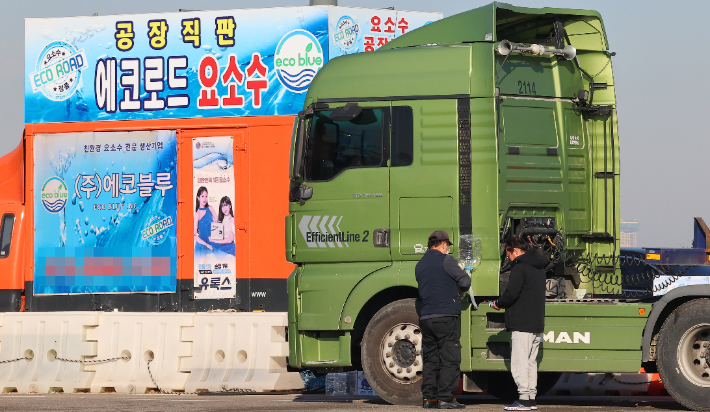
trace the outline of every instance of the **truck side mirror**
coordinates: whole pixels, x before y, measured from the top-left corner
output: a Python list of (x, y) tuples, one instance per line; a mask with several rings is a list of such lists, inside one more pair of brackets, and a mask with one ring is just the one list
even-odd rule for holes
[(299, 188), (299, 193), (301, 201), (310, 200), (308, 199), (312, 198), (313, 193), (313, 189), (314, 188), (303, 185)]

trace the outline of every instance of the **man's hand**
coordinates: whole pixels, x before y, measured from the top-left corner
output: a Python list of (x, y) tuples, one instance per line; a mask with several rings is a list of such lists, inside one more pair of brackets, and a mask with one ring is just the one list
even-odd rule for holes
[(496, 302), (497, 303), (496, 301), (492, 301), (490, 306), (494, 309), (498, 311), (499, 310), (501, 309), (497, 306)]

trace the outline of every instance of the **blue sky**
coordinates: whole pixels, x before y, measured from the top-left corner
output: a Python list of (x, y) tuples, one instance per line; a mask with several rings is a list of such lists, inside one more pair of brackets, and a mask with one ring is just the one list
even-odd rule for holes
[[(709, 55), (702, 45), (706, 37), (707, 18), (710, 14), (710, 1), (692, 1), (677, 3), (661, 1), (614, 0), (581, 1), (575, 0), (517, 0), (510, 4), (528, 7), (559, 7), (593, 9), (600, 12), (604, 20), (611, 50), (617, 52), (613, 62), (618, 109), (619, 135), (621, 150), (621, 218), (640, 221), (639, 246), (690, 247), (693, 234), (692, 217), (705, 217), (710, 223), (710, 191), (703, 183), (706, 164), (710, 158), (708, 99), (710, 95)], [(0, 155), (4, 155), (20, 143), (23, 129), (24, 35), (24, 17), (59, 17), (179, 11), (177, 9), (205, 10), (308, 5), (308, 0), (263, 0), (259, 2), (236, 0), (122, 0), (64, 1), (33, 0), (3, 3), (4, 53), (0, 73), (2, 96), (0, 100)], [(377, 8), (394, 7), (401, 10), (432, 11), (443, 12), (445, 17), (487, 4), (488, 1), (363, 0), (359, 1), (340, 0), (338, 5)]]

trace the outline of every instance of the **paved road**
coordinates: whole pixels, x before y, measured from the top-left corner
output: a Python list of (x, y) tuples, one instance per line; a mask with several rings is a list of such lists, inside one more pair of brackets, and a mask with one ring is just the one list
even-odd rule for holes
[[(0, 411), (96, 411), (107, 412), (130, 411), (165, 412), (226, 411), (302, 411), (331, 410), (354, 411), (376, 410), (392, 412), (421, 410), (420, 407), (395, 406), (387, 404), (378, 398), (360, 397), (336, 397), (321, 395), (281, 394), (275, 395), (246, 395), (240, 394), (218, 395), (129, 395), (107, 394), (85, 394), (60, 394), (38, 395), (6, 394), (0, 395)], [(652, 411), (685, 410), (682, 406), (669, 397), (556, 397), (541, 397), (538, 403), (540, 412), (551, 411), (559, 412), (574, 411)], [(477, 411), (502, 411), (503, 403), (498, 399), (488, 396), (465, 396), (458, 399), (467, 405), (466, 410)]]

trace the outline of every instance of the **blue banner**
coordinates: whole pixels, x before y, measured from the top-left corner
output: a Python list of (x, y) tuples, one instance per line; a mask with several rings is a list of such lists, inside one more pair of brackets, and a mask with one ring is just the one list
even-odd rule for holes
[(442, 18), (442, 13), (403, 11), (387, 9), (376, 9), (337, 7), (331, 7), (329, 11), (329, 59), (343, 55), (376, 50), (390, 41), (412, 30)]
[(34, 294), (149, 292), (174, 292), (176, 288), (176, 231), (177, 189), (176, 163), (177, 159), (175, 131), (75, 133), (34, 136), (34, 241), (35, 257)]
[(302, 107), (307, 89), (318, 70), (332, 57), (357, 52), (374, 50), (393, 38), (428, 22), (442, 18), (442, 13), (424, 13), (323, 6), (298, 7), (43, 19), (25, 19), (25, 123), (34, 123), (139, 119), (179, 118), (297, 114)]

